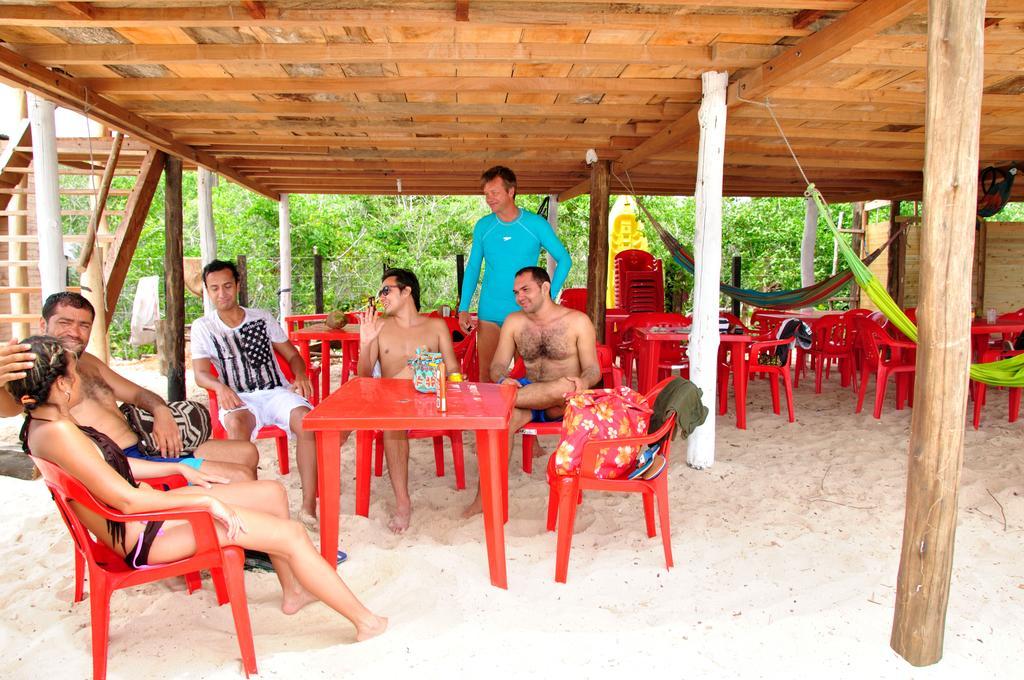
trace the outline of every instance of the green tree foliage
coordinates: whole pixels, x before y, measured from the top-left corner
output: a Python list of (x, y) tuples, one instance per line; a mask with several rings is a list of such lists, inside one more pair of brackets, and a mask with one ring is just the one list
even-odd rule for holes
[[(355, 308), (379, 287), (380, 276), (385, 266), (406, 267), (417, 273), (423, 286), (423, 309), (458, 304), (454, 256), (470, 252), (473, 224), (488, 210), (479, 196), (354, 196), (292, 195), (291, 200), (293, 313), (313, 313), (313, 248), (323, 257), (326, 309)], [(733, 254), (742, 257), (742, 287), (762, 290), (800, 288), (799, 265), (804, 213), (804, 199), (756, 199), (726, 198), (723, 207), (723, 279), (729, 280)], [(219, 258), (228, 259), (247, 256), (250, 305), (279, 309), (278, 203), (222, 180), (213, 192)], [(163, 274), (164, 230), (164, 192), (162, 181), (153, 200), (111, 327), (112, 346), (121, 356), (135, 353), (127, 344), (132, 299), (139, 277)], [(574, 260), (566, 287), (586, 287), (589, 241), (589, 198), (582, 196), (558, 205), (559, 234)], [(678, 240), (692, 251), (696, 205), (691, 197), (656, 197), (644, 198), (645, 205)], [(183, 177), (184, 252), (187, 258), (200, 256), (196, 173), (186, 172)], [(669, 256), (656, 233), (641, 215), (640, 219), (654, 254), (665, 262), (667, 299), (678, 289), (689, 293), (693, 282)], [(819, 224), (814, 270), (818, 280), (831, 275), (833, 256), (832, 236), (822, 220)], [(191, 321), (202, 314), (202, 300), (189, 294), (186, 298), (186, 320)], [(517, 201), (522, 208), (537, 210), (541, 197), (524, 195)], [(851, 212), (850, 205), (831, 206), (832, 218), (838, 221), (840, 211), (849, 225)], [(1019, 205), (1011, 205), (1000, 215), (1024, 215)], [(117, 177), (114, 187), (129, 188), (131, 179)], [(80, 218), (73, 231), (84, 233), (87, 218)]]

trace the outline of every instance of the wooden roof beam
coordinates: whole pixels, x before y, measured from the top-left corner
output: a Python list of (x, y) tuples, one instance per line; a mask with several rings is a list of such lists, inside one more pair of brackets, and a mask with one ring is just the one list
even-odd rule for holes
[[(737, 106), (741, 98), (763, 97), (773, 90), (809, 74), (812, 70), (846, 52), (865, 39), (925, 8), (926, 0), (866, 0), (821, 30), (809, 36), (751, 73), (730, 85), (728, 100), (729, 106)], [(612, 172), (624, 172), (666, 148), (680, 144), (697, 133), (699, 129), (698, 114), (699, 106), (695, 106), (684, 116), (631, 151), (621, 156), (612, 166)], [(559, 194), (559, 200), (566, 200), (589, 190), (589, 179), (584, 181)]]
[(764, 97), (774, 90), (807, 75), (815, 69), (844, 54), (866, 39), (914, 14), (924, 11), (926, 7), (926, 0), (867, 0), (838, 19), (732, 84), (729, 90), (729, 99), (731, 104), (741, 98), (750, 99)]
[(119, 78), (81, 78), (74, 81), (99, 94), (214, 93), (270, 94), (281, 93), (434, 93), (442, 92), (563, 93), (645, 94), (668, 96), (688, 96), (700, 93), (700, 80), (691, 78), (512, 77), (400, 77), (353, 77), (349, 78), (307, 77), (287, 78), (233, 77), (215, 78)]
[(248, 12), (251, 18), (261, 20), (266, 18), (267, 14), (266, 8), (264, 2), (253, 0), (242, 0), (242, 5)]
[(63, 76), (25, 59), (5, 48), (0, 47), (0, 79), (50, 100), (61, 106), (80, 112), (88, 111), (89, 117), (106, 125), (142, 140), (168, 153), (203, 166), (262, 195), (278, 201), (278, 196), (201, 151), (175, 141), (171, 132), (148, 121), (90, 90), (78, 80)]
[(92, 19), (93, 10), (90, 2), (52, 2), (55, 7), (69, 15), (76, 18), (90, 20)]
[[(236, 28), (242, 26), (306, 28), (313, 26), (352, 26), (385, 27), (389, 26), (450, 27), (453, 22), (452, 10), (416, 10), (400, 7), (392, 9), (319, 9), (266, 7), (266, 17), (256, 18), (241, 13), (233, 6), (148, 7), (144, 8), (110, 7), (94, 7), (90, 18), (74, 18), (54, 6), (0, 5), (0, 25), (40, 28), (105, 27), (154, 27), (177, 28), (183, 26)], [(536, 27), (591, 30), (597, 29), (656, 30), (768, 37), (806, 36), (809, 30), (792, 28), (791, 18), (785, 15), (735, 14), (702, 12), (678, 13), (641, 12), (622, 10), (565, 13), (561, 11), (518, 7), (515, 3), (508, 3), (502, 8), (484, 12), (473, 12), (468, 24), (481, 27)]]
[(469, 22), (469, 0), (456, 0), (455, 19), (458, 22)]

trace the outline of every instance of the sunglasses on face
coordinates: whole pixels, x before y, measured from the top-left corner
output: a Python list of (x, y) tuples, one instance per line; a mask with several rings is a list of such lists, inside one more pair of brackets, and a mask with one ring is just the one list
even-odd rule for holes
[(400, 285), (383, 285), (378, 294), (380, 298), (381, 297), (387, 297), (389, 294), (392, 288), (396, 289), (400, 291), (404, 287)]

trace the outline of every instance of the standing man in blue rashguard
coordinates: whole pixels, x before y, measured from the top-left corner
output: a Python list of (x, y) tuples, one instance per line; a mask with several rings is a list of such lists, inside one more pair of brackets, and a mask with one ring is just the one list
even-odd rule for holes
[(480, 219), (474, 227), (471, 252), (460, 296), (459, 323), (465, 333), (472, 331), (469, 307), (480, 279), (481, 265), (486, 262), (478, 305), (479, 324), (477, 342), (481, 380), (485, 382), (498, 341), (500, 328), (506, 317), (519, 309), (513, 291), (515, 273), (524, 267), (537, 265), (541, 247), (557, 262), (551, 284), (551, 296), (556, 299), (571, 267), (571, 258), (547, 221), (536, 214), (519, 208), (515, 204), (517, 178), (512, 170), (503, 166), (494, 166), (481, 175), (483, 195), (492, 213)]

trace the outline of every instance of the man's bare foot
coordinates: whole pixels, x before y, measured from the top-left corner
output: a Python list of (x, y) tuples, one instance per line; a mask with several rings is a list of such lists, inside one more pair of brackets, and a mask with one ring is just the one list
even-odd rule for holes
[(318, 520), (315, 514), (309, 512), (305, 509), (300, 509), (298, 516), (298, 519), (309, 528), (316, 531), (318, 527)]
[(470, 518), (482, 512), (482, 502), (479, 493), (478, 493), (473, 502), (464, 509), (461, 516), (464, 519)]
[(317, 601), (317, 598), (305, 589), (300, 587), (300, 592), (284, 593), (281, 608), (282, 612), (287, 615), (292, 615), (310, 603)]
[(395, 511), (388, 523), (388, 527), (394, 534), (401, 534), (410, 526), (411, 518), (411, 504), (404, 504), (397, 506)]
[(388, 623), (388, 618), (371, 615), (364, 621), (360, 621), (355, 624), (357, 633), (356, 638), (357, 642), (365, 641), (381, 634), (386, 630)]

